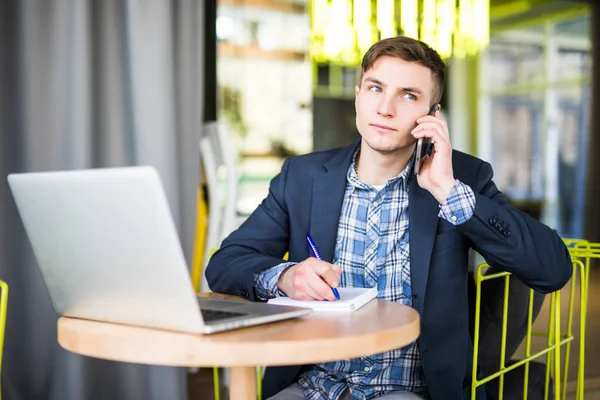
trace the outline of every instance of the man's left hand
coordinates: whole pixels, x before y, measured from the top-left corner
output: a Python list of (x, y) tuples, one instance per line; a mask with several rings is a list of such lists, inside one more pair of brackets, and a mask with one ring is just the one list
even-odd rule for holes
[(420, 118), (416, 121), (418, 125), (411, 133), (416, 139), (423, 138), (431, 138), (434, 144), (432, 155), (424, 160), (422, 167), (417, 177), (418, 182), (421, 187), (429, 192), (435, 197), (439, 204), (444, 204), (456, 181), (453, 174), (452, 159), (452, 148), (449, 137), (447, 122), (442, 118), (439, 109), (434, 116), (425, 116)]

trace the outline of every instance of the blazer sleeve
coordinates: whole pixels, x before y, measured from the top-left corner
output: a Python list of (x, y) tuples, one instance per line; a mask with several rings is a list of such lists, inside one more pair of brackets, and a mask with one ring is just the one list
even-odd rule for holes
[(289, 217), (284, 197), (289, 167), (289, 158), (283, 164), (281, 172), (271, 181), (268, 195), (257, 208), (238, 229), (229, 235), (222, 243), (220, 248), (211, 258), (206, 269), (206, 277), (210, 289), (215, 292), (236, 295), (251, 300), (258, 300), (254, 287), (254, 277), (255, 273), (274, 266), (284, 262), (282, 258), (288, 250), (289, 244)]
[(475, 191), (476, 201), (474, 213), (468, 221), (457, 228), (471, 240), (474, 249), (480, 253), (492, 267), (504, 271), (510, 272), (530, 287), (542, 293), (550, 293), (563, 287), (569, 280), (572, 274), (572, 263), (567, 247), (555, 231), (509, 204), (506, 198), (498, 189), (492, 180), (493, 172), (491, 165), (484, 162), (478, 171)]

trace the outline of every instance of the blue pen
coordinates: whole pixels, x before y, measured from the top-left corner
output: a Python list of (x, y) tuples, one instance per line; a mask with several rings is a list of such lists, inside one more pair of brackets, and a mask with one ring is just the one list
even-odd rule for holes
[[(315, 257), (319, 260), (323, 260), (312, 238), (308, 232), (306, 238), (307, 240), (310, 248)], [(332, 290), (337, 300), (340, 300), (340, 296), (336, 288), (332, 288)]]

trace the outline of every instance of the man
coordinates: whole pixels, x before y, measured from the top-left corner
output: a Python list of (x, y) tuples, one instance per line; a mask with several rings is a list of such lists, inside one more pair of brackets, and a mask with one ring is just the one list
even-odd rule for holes
[[(560, 289), (571, 277), (571, 259), (561, 239), (549, 228), (509, 205), (493, 183), (491, 166), (477, 158), (452, 150), (447, 125), (437, 110), (433, 116), (427, 113), (440, 101), (445, 81), (445, 66), (439, 55), (425, 43), (405, 37), (394, 37), (374, 44), (363, 58), (361, 80), (356, 89), (356, 124), (362, 139), (344, 148), (286, 159), (279, 175), (272, 180), (268, 196), (240, 228), (225, 239), (207, 267), (206, 276), (212, 290), (241, 296), (254, 301), (285, 295), (298, 299), (335, 300), (331, 288), (339, 286), (378, 287), (378, 298), (402, 303), (414, 307), (421, 315), (421, 335), (417, 342), (402, 349), (368, 357), (301, 367), (267, 368), (263, 388), (265, 397), (276, 399), (411, 399), (429, 398), (443, 400), (469, 399), (472, 367), (472, 345), (469, 332), (468, 273), (468, 249), (475, 248), (494, 268), (511, 272), (530, 287), (545, 293)], [(432, 138), (435, 148), (415, 178), (413, 171), (415, 142), (420, 138)], [(311, 258), (305, 236), (311, 233), (324, 261)], [(281, 259), (289, 250), (289, 263)]]

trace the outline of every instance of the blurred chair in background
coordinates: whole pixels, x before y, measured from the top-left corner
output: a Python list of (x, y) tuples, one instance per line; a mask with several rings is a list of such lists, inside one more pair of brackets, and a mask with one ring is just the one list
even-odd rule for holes
[(203, 272), (211, 254), (211, 249), (220, 246), (221, 241), (237, 227), (237, 210), (236, 206), (238, 194), (237, 154), (232, 142), (230, 132), (225, 122), (212, 121), (205, 124), (204, 136), (200, 139), (199, 146), (202, 179), (199, 185), (197, 213), (196, 238), (192, 274), (194, 286), (197, 292), (204, 292), (209, 291)]

